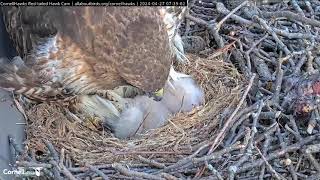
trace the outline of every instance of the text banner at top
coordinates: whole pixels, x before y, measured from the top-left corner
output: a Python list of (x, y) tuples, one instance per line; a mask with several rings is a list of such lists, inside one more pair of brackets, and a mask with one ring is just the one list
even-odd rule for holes
[(46, 0), (38, 1), (27, 1), (21, 0), (17, 1), (5, 0), (1, 0), (0, 2), (0, 6), (187, 6), (187, 0), (173, 0), (171, 1), (161, 0), (116, 0), (100, 1), (84, 0), (78, 1), (80, 0), (72, 1), (44, 1)]

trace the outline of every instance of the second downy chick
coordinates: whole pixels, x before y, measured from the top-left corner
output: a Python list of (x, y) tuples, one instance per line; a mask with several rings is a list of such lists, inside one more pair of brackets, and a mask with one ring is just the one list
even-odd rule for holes
[(166, 124), (167, 121), (171, 114), (166, 106), (160, 102), (154, 101), (153, 99), (146, 96), (138, 96), (132, 99), (126, 99), (128, 102), (127, 106), (120, 115), (118, 123), (114, 126), (114, 133), (116, 137), (120, 138), (124, 138), (129, 137), (146, 132), (147, 130), (154, 129), (158, 128)]

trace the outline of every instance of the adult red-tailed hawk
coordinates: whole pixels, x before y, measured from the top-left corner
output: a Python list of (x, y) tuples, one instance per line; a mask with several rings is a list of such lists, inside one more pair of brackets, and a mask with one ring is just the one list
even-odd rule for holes
[(145, 7), (141, 8), (135, 7), (3, 7), (4, 20), (8, 31), (19, 54), (24, 59), (23, 71), (18, 70), (14, 73), (3, 74), (1, 80), (1, 87), (10, 88), (31, 98), (44, 100), (64, 98), (71, 95), (88, 94), (95, 94), (99, 91), (111, 89), (123, 85), (131, 85), (145, 92), (152, 93), (162, 88), (167, 80), (173, 57), (171, 53), (165, 26), (157, 8)]
[[(146, 129), (155, 128), (163, 125), (169, 115), (180, 110), (187, 111), (195, 105), (202, 103), (203, 96), (199, 89), (189, 91), (188, 88), (194, 89), (195, 85), (179, 79), (183, 77), (190, 78), (186, 75), (176, 73), (171, 66), (175, 54), (179, 60), (185, 59), (180, 37), (175, 35), (175, 28), (169, 25), (176, 25), (171, 16), (161, 13), (158, 8), (148, 7), (2, 7), (5, 25), (17, 51), (23, 59), (16, 58), (10, 62), (2, 62), (0, 69), (0, 86), (8, 90), (12, 90), (17, 93), (23, 94), (32, 99), (42, 101), (69, 100), (69, 97), (77, 96), (76, 109), (99, 117), (105, 121), (106, 125), (112, 129), (118, 137), (126, 137), (131, 136)], [(134, 87), (140, 93), (159, 95), (162, 88), (166, 87), (163, 101), (159, 102), (154, 101), (146, 96), (141, 96), (131, 99), (122, 93), (117, 92), (116, 88), (122, 86)], [(117, 100), (116, 105), (109, 100)], [(174, 46), (171, 42), (177, 42)]]

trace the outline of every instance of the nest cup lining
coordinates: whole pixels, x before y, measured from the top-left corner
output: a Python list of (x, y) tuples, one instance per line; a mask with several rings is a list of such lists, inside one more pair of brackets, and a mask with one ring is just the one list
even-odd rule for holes
[(73, 119), (60, 105), (43, 103), (34, 106), (26, 111), (28, 117), (27, 134), (28, 139), (27, 144), (29, 149), (33, 149), (38, 152), (47, 152), (46, 147), (42, 140), (49, 140), (59, 149), (63, 148), (66, 152), (76, 164), (88, 163), (93, 164), (102, 164), (119, 162), (128, 163), (133, 163), (138, 162), (138, 155), (158, 157), (159, 162), (170, 163), (175, 162), (184, 157), (189, 155), (207, 141), (214, 139), (217, 128), (222, 120), (228, 117), (228, 116), (238, 103), (245, 84), (244, 79), (233, 66), (222, 61), (222, 58), (200, 58), (193, 55), (189, 55), (190, 64), (184, 65), (178, 65), (174, 68), (179, 71), (192, 76), (205, 92), (205, 105), (195, 109), (188, 113), (180, 113), (170, 118), (168, 123), (164, 126), (133, 138), (122, 140), (113, 137), (108, 130), (100, 131), (94, 125), (87, 121), (83, 122)]

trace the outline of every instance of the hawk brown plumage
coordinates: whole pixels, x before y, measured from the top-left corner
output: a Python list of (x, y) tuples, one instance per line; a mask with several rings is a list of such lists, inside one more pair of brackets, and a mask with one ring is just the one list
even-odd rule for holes
[(23, 58), (24, 63), (14, 64), (14, 68), (8, 68), (1, 74), (0, 85), (5, 88), (24, 94), (34, 99), (47, 100), (63, 99), (71, 95), (88, 94), (95, 94), (101, 91), (111, 89), (123, 85), (131, 85), (145, 92), (154, 92), (163, 87), (168, 77), (173, 57), (171, 53), (165, 26), (157, 8), (149, 7), (2, 7), (6, 27), (19, 55)]
[[(164, 125), (168, 117), (180, 111), (189, 111), (194, 107), (203, 104), (203, 93), (192, 80), (190, 76), (175, 72), (172, 66), (172, 61), (174, 57), (179, 61), (188, 61), (184, 55), (181, 37), (176, 33), (177, 21), (173, 15), (167, 13), (162, 9), (150, 7), (2, 7), (7, 30), (11, 37), (19, 55), (23, 59), (16, 57), (10, 61), (2, 59), (0, 70), (0, 87), (23, 94), (32, 99), (43, 101), (62, 100), (67, 101), (74, 111), (86, 117), (97, 117), (106, 126), (111, 129), (116, 137), (125, 138)], [(141, 92), (150, 94), (161, 88), (165, 89), (162, 101), (155, 101), (147, 96), (141, 96)], [(76, 101), (69, 101), (73, 96), (77, 96)]]

